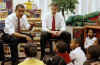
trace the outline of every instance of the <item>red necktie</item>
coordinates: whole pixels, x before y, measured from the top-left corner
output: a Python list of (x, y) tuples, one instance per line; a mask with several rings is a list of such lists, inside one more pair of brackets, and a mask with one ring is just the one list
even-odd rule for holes
[(20, 33), (21, 32), (20, 27), (20, 19), (18, 19), (18, 32)]
[[(52, 31), (55, 31), (55, 16), (53, 16), (52, 23)], [(53, 35), (52, 34), (52, 38), (55, 38), (57, 36)]]
[(53, 16), (52, 25), (52, 31), (55, 31), (55, 16)]

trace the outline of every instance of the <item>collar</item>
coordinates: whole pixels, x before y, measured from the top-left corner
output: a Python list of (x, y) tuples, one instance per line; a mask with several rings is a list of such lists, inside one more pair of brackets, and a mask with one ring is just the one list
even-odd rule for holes
[(24, 60), (26, 60), (35, 59), (33, 57), (29, 57)]
[[(14, 12), (14, 15), (16, 19), (17, 21), (18, 19), (17, 15), (16, 17), (16, 12)], [(24, 14), (21, 19), (20, 17), (21, 20), (23, 18)]]
[(18, 19), (15, 12), (13, 13), (16, 20)]
[(78, 50), (82, 48), (80, 47), (78, 47), (74, 49), (71, 51), (75, 50)]
[[(55, 18), (58, 14), (58, 11), (55, 15)], [(50, 12), (51, 16), (53, 16), (52, 11), (51, 14)]]
[(88, 39), (93, 39), (95, 37), (90, 38), (88, 35)]

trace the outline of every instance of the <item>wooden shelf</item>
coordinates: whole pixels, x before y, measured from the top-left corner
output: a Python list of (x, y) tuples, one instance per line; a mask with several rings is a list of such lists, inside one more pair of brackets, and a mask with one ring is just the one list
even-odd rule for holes
[(89, 28), (96, 29), (100, 29), (100, 26), (86, 26), (83, 28)]
[(30, 21), (41, 21), (41, 18), (27, 18), (29, 22)]

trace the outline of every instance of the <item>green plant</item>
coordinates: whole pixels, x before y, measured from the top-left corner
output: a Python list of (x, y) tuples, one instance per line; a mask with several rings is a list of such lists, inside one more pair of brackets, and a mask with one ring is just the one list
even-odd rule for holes
[(76, 8), (76, 4), (78, 4), (78, 0), (52, 0), (52, 2), (54, 2), (58, 4), (58, 7), (59, 11), (62, 11), (62, 15), (65, 16), (64, 13), (66, 10), (68, 14), (70, 11), (71, 13), (75, 13), (74, 10)]

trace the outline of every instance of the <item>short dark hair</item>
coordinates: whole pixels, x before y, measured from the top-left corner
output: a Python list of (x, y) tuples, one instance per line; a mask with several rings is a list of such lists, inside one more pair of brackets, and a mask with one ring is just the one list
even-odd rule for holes
[(25, 8), (23, 4), (19, 4), (17, 5), (16, 6), (15, 12), (16, 11), (17, 11), (19, 7), (24, 8)]
[(33, 45), (25, 45), (24, 49), (25, 51), (26, 56), (29, 57), (35, 57), (37, 54), (37, 48), (32, 46)]
[(66, 43), (62, 41), (58, 41), (56, 45), (56, 47), (58, 51), (58, 52), (63, 53), (65, 53), (67, 51), (67, 47)]
[(50, 4), (50, 6), (54, 6), (58, 7), (58, 4), (55, 2), (54, 2)]
[(95, 33), (95, 30), (93, 29), (88, 29), (87, 32), (87, 34), (90, 30), (94, 32), (92, 33)]
[(100, 56), (100, 46), (99, 45), (97, 46), (90, 46), (87, 50), (87, 52), (91, 55), (91, 59), (93, 59), (98, 60)]

